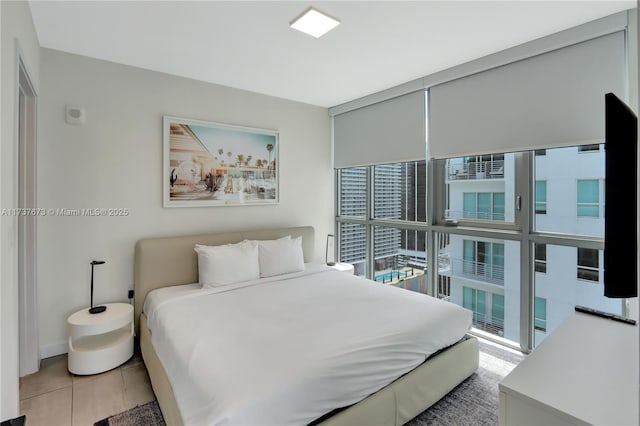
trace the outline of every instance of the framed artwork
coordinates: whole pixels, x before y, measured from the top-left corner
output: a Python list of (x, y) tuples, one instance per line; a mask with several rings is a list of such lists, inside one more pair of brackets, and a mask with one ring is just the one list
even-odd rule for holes
[(241, 205), (277, 204), (279, 200), (278, 169), (278, 135), (276, 131), (243, 127), (218, 123), (163, 116), (163, 145), (164, 149), (163, 168), (163, 195), (164, 207), (243, 206)]

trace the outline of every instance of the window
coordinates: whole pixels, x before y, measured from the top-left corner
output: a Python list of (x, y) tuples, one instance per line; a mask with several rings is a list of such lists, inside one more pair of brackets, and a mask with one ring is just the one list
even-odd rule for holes
[(474, 327), (489, 332), (493, 334), (502, 336), (504, 328), (504, 296), (469, 287), (463, 287), (463, 306), (473, 312), (473, 323)]
[[(338, 215), (337, 219), (338, 233), (339, 261), (353, 264), (356, 275), (364, 276), (376, 281), (426, 293), (427, 289), (425, 272), (427, 259), (426, 250), (426, 232), (408, 229), (409, 225), (426, 222), (426, 161), (412, 162), (340, 169), (337, 172), (338, 188)], [(389, 226), (388, 220), (394, 220), (393, 226)], [(385, 223), (377, 223), (378, 219)]]
[(547, 271), (547, 263), (546, 244), (541, 244), (537, 243), (535, 246), (535, 261), (534, 259), (535, 267), (535, 272), (546, 273)]
[(463, 208), (462, 217), (468, 219), (491, 220), (504, 221), (505, 215), (505, 196), (504, 192), (500, 193), (480, 192), (482, 193), (468, 192), (463, 192)]
[(427, 286), (425, 273), (427, 266), (426, 235), (425, 231), (420, 231), (379, 226), (374, 226), (374, 281), (395, 286), (427, 294)]
[(499, 294), (492, 294), (492, 323), (497, 326), (502, 330), (504, 325), (504, 296)]
[(596, 152), (600, 151), (600, 145), (598, 144), (591, 144), (587, 145), (583, 145), (578, 147), (578, 152)]
[(577, 278), (583, 280), (599, 282), (599, 251), (594, 249), (582, 248), (577, 248)]
[(535, 214), (547, 214), (547, 182), (543, 180), (541, 181), (535, 181)]
[(600, 208), (599, 203), (599, 180), (593, 179), (587, 180), (577, 180), (577, 216), (582, 217), (599, 217)]
[(534, 316), (534, 329), (541, 331), (546, 332), (547, 327), (546, 323), (547, 323), (546, 317), (547, 307), (547, 300), (539, 297), (535, 297)]
[(463, 240), (463, 252), (462, 271), (466, 274), (473, 275), (480, 280), (495, 283), (501, 283), (504, 279), (504, 244), (470, 240)]
[(466, 287), (463, 287), (463, 307), (470, 310), (474, 313), (473, 318), (474, 322), (486, 323), (485, 319), (486, 307), (486, 294), (484, 291)]
[(426, 222), (426, 165), (425, 161), (379, 165), (373, 166), (374, 180), (374, 219), (393, 219), (405, 221), (420, 222)]
[(515, 218), (514, 197), (515, 176), (513, 172), (514, 154), (495, 154), (438, 160), (436, 167), (439, 173), (444, 173), (445, 185), (442, 200), (444, 204), (444, 213), (437, 219), (465, 219), (471, 221), (484, 221), (513, 223)]

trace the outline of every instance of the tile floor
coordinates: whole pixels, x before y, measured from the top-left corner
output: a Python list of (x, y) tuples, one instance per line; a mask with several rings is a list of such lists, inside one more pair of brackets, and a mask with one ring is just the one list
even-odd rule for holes
[(99, 420), (153, 400), (154, 396), (144, 364), (140, 355), (136, 354), (128, 362), (117, 368), (104, 373), (90, 376), (77, 376), (68, 372), (66, 354), (42, 360), (40, 370), (36, 373), (22, 378), (20, 388), (20, 414), (26, 414), (26, 426), (81, 426), (90, 425)]

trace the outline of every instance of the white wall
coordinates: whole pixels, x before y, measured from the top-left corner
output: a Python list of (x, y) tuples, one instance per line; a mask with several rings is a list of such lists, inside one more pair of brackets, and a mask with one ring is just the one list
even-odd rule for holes
[[(40, 217), (38, 224), (38, 262), (41, 348), (43, 357), (65, 352), (65, 322), (68, 314), (89, 305), (90, 260), (96, 259), (106, 260), (106, 264), (96, 268), (94, 297), (97, 303), (126, 300), (127, 290), (133, 288), (134, 244), (139, 238), (311, 224), (316, 230), (316, 260), (323, 260), (325, 235), (333, 230), (333, 175), (330, 155), (330, 122), (327, 109), (47, 49), (41, 49), (41, 95), (39, 109), (38, 186), (38, 207), (43, 208), (129, 208), (128, 217)], [(188, 208), (162, 208), (162, 119), (163, 115), (279, 130), (280, 204), (271, 206)], [(64, 123), (64, 108), (69, 103), (86, 109), (86, 125), (74, 126)]]
[[(0, 191), (0, 205), (3, 210), (13, 208), (18, 206), (17, 193), (17, 89), (18, 49), (36, 90), (39, 86), (39, 72), (40, 50), (28, 4), (24, 2), (8, 2), (4, 1), (0, 3), (1, 53), (0, 67), (1, 91), (1, 102)], [(18, 296), (17, 243), (17, 221), (15, 216), (0, 215), (0, 321), (1, 325), (0, 354), (0, 375), (1, 379), (0, 396), (0, 419), (4, 420), (18, 415)]]

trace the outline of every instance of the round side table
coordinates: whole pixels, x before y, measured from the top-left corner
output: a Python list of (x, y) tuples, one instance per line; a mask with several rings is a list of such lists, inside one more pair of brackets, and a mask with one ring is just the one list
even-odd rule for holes
[(353, 274), (354, 272), (354, 267), (352, 264), (346, 263), (341, 263), (339, 262), (334, 265), (331, 267), (341, 272), (343, 272), (349, 274)]
[(71, 373), (79, 375), (89, 375), (103, 372), (114, 368), (126, 362), (133, 354), (134, 327), (133, 314), (133, 306), (125, 303), (111, 303), (104, 305), (108, 308), (104, 312), (96, 314), (90, 314), (87, 308), (76, 312), (67, 319), (68, 329), (68, 369)]

